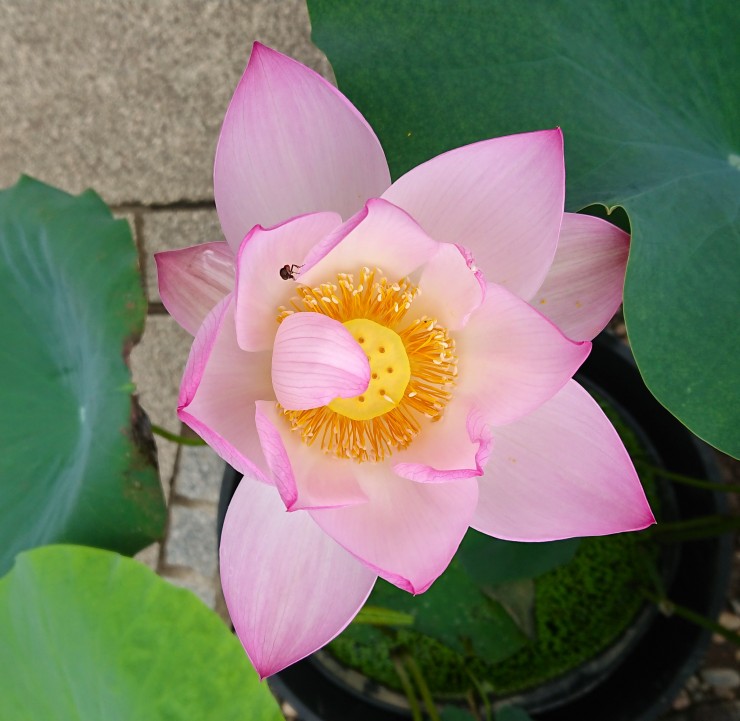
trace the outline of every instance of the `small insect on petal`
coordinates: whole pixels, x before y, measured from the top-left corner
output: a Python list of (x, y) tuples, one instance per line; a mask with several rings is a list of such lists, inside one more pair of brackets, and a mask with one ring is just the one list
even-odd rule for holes
[(295, 264), (286, 264), (280, 268), (279, 272), (280, 276), (283, 280), (295, 280), (295, 272), (303, 266)]

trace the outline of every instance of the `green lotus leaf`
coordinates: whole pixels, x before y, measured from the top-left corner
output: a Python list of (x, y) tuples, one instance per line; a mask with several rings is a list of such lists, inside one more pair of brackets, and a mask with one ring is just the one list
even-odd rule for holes
[(132, 554), (162, 535), (166, 508), (152, 455), (143, 440), (145, 420), (131, 396), (133, 388), (125, 357), (142, 332), (146, 310), (136, 252), (126, 220), (115, 220), (101, 199), (90, 190), (76, 197), (24, 177), (14, 186), (0, 192), (0, 372), (3, 388), (0, 421), (0, 573), (7, 571), (18, 551), (52, 542), (76, 542)]
[(532, 579), (570, 562), (574, 558), (580, 542), (578, 538), (539, 543), (507, 541), (487, 536), (470, 528), (467, 533), (456, 556), (465, 570), (482, 586), (491, 586), (526, 579)]
[(236, 638), (224, 623), (189, 591), (172, 586), (138, 562), (111, 552), (78, 546), (46, 546), (20, 554), (12, 571), (0, 580), (0, 654), (0, 718), (16, 721), (187, 721), (216, 718), (220, 721), (276, 721), (283, 718), (266, 684), (261, 683)]
[(394, 177), (446, 150), (486, 138), (560, 125), (565, 135), (568, 208), (573, 211), (595, 203), (624, 207), (630, 216), (633, 238), (625, 289), (625, 317), (636, 360), (647, 385), (659, 400), (695, 433), (726, 452), (740, 457), (740, 335), (737, 331), (740, 285), (740, 72), (740, 4), (731, 0), (713, 2), (661, 0), (530, 0), (464, 0), (452, 3), (444, 0), (308, 0), (315, 42), (329, 55), (339, 86), (372, 124), (384, 146)]
[[(414, 618), (411, 628), (436, 640), (462, 654), (472, 651), (490, 662), (497, 662), (514, 654), (526, 644), (527, 638), (519, 629), (516, 622), (501, 604), (487, 595), (477, 582), (455, 557), (446, 570), (425, 593), (413, 596), (382, 580), (378, 581), (369, 599), (370, 604), (408, 614)], [(367, 635), (367, 626), (353, 626), (343, 632), (349, 636)]]

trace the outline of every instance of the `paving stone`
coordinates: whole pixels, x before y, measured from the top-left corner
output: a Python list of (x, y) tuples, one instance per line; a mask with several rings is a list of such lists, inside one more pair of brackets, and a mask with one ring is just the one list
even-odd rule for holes
[[(168, 316), (149, 315), (142, 341), (132, 350), (130, 362), (141, 405), (150, 417), (151, 422), (179, 434), (181, 426), (176, 414), (177, 400), (180, 381), (193, 338), (178, 326), (174, 320)], [(155, 436), (158, 452), (160, 474), (167, 498), (174, 469), (178, 445)]]
[(211, 609), (215, 609), (216, 601), (216, 586), (215, 581), (193, 572), (183, 576), (163, 575), (162, 577), (169, 582), (179, 587), (188, 589), (194, 593)]
[(178, 249), (204, 242), (224, 240), (215, 207), (211, 209), (159, 211), (150, 211), (143, 214), (141, 223), (143, 242), (146, 293), (150, 302), (160, 302), (160, 298), (157, 285), (156, 267), (153, 256), (155, 252)]
[(170, 518), (168, 536), (165, 545), (164, 559), (166, 564), (194, 569), (206, 577), (213, 577), (217, 568), (216, 507), (189, 507), (173, 503), (170, 507)]
[(706, 668), (701, 673), (702, 679), (715, 688), (727, 688), (734, 689), (740, 687), (740, 673), (736, 669), (719, 667), (721, 668)]
[(682, 689), (679, 693), (674, 700), (672, 704), (672, 709), (676, 711), (681, 711), (689, 707), (691, 703), (691, 699), (689, 694), (686, 689)]
[(158, 565), (160, 550), (160, 543), (154, 543), (135, 554), (134, 559), (156, 571)]
[(281, 704), (281, 709), (287, 721), (299, 721), (299, 716), (297, 711), (286, 701)]
[(731, 631), (740, 631), (740, 615), (731, 613), (727, 611), (723, 611), (720, 615), (719, 622), (723, 627)]
[(178, 494), (189, 499), (218, 503), (224, 469), (224, 461), (219, 457), (208, 447), (194, 447), (182, 446), (180, 454), (180, 459), (175, 480), (175, 489)]
[(22, 171), (75, 193), (92, 186), (112, 205), (140, 201), (147, 204), (212, 198), (213, 155), (223, 115), (246, 62), (252, 42), (257, 39), (325, 73), (330, 69), (327, 61), (310, 41), (308, 15), (304, 0), (159, 0), (150, 3), (139, 0), (4, 0), (0, 5), (0, 160), (0, 187), (13, 184)]

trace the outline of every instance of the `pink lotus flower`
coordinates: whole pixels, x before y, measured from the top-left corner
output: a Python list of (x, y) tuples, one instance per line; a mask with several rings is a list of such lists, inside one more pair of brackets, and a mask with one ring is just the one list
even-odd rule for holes
[(157, 255), (161, 298), (175, 320), (196, 336), (181, 385), (178, 415), (244, 476), (229, 509), (221, 543), (221, 581), (235, 629), (258, 672), (265, 677), (311, 653), (337, 635), (362, 607), (378, 575), (412, 593), (423, 593), (448, 565), (469, 526), (503, 539), (539, 541), (640, 529), (655, 522), (627, 453), (599, 407), (571, 377), (591, 350), (589, 340), (602, 329), (619, 306), (629, 238), (610, 224), (591, 217), (564, 213), (563, 137), (558, 129), (487, 140), (453, 150), (417, 167), (392, 184), (380, 143), (362, 116), (335, 88), (306, 67), (257, 43), (226, 114), (216, 154), (214, 180), (217, 209), (226, 240)]

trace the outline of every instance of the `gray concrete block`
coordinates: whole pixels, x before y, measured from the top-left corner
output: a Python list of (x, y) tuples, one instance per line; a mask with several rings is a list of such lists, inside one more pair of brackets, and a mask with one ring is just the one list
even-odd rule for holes
[(214, 580), (207, 578), (195, 573), (190, 573), (181, 576), (165, 575), (161, 576), (169, 582), (176, 586), (190, 590), (204, 602), (210, 609), (215, 609), (216, 603), (216, 584)]
[(158, 0), (154, 3), (131, 0), (4, 0), (0, 5), (0, 169), (0, 187), (13, 184), (22, 171), (75, 193), (92, 186), (110, 203), (168, 203), (185, 199), (198, 200), (212, 198), (212, 171), (214, 151), (222, 119), (232, 93), (245, 66), (252, 42), (256, 39), (293, 56), (320, 71), (328, 72), (328, 63), (310, 41), (307, 9), (303, 0)]
[(173, 503), (170, 507), (170, 520), (165, 549), (164, 560), (166, 565), (194, 569), (206, 577), (214, 577), (217, 567), (216, 506), (190, 507)]
[[(154, 424), (161, 426), (174, 433), (180, 433), (181, 424), (176, 414), (179, 385), (193, 338), (168, 316), (149, 315), (142, 341), (132, 351), (130, 359), (134, 382), (137, 388), (140, 403)], [(167, 498), (179, 445), (155, 436), (158, 452), (160, 474)]]
[(222, 479), (225, 465), (223, 460), (207, 447), (193, 447), (183, 446), (181, 450), (177, 473), (175, 479), (175, 490), (177, 494), (190, 500), (203, 501), (218, 503)]
[(160, 551), (160, 543), (154, 543), (135, 554), (134, 559), (142, 563), (155, 571), (157, 570)]
[(143, 214), (141, 222), (144, 257), (145, 283), (149, 302), (160, 302), (157, 284), (156, 266), (154, 260), (154, 253), (162, 251), (182, 248), (205, 242), (222, 241), (223, 237), (215, 207), (211, 209), (191, 210), (185, 209), (181, 210), (149, 211)]

